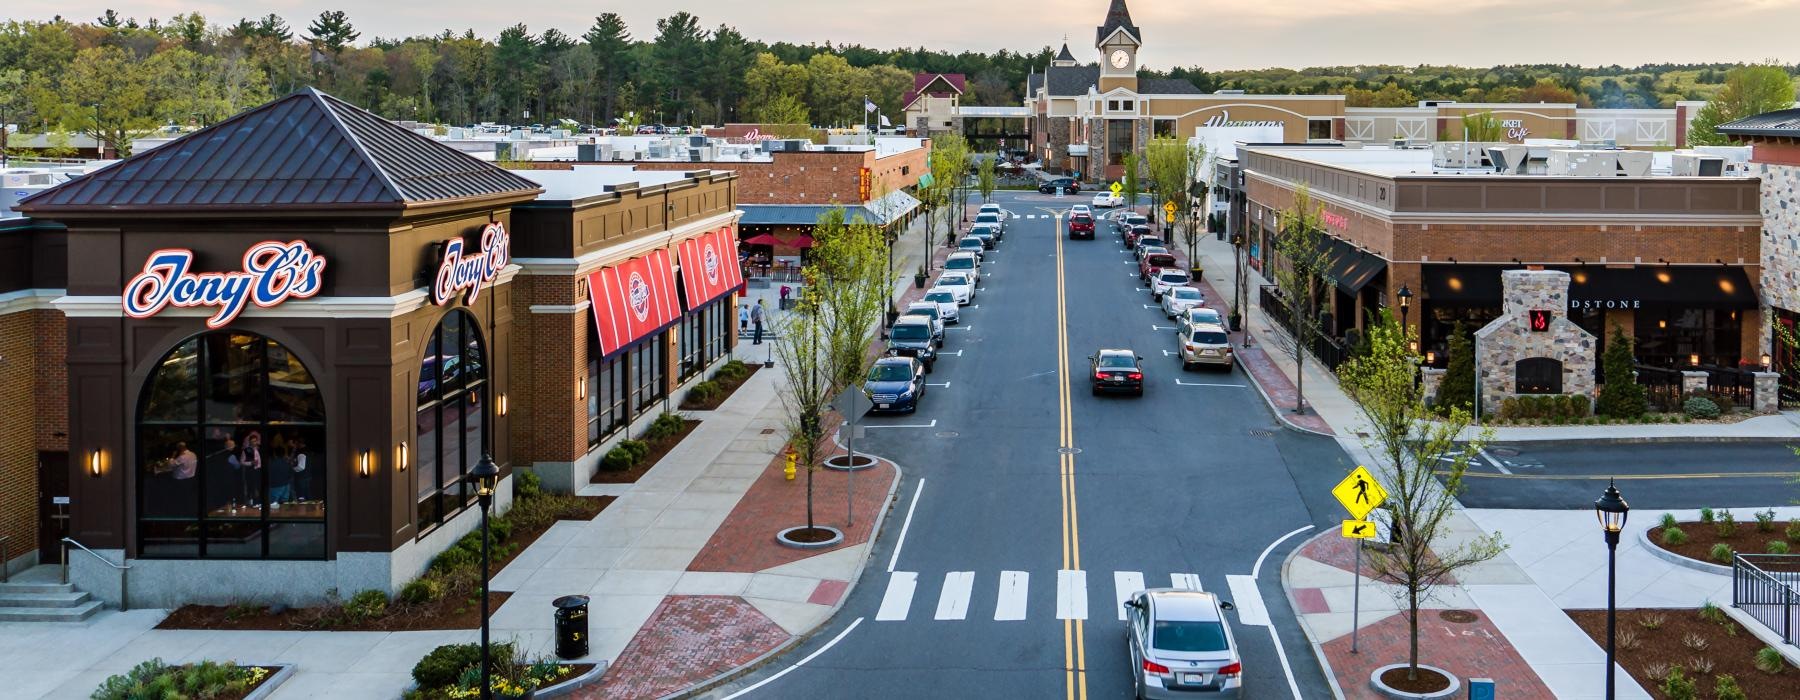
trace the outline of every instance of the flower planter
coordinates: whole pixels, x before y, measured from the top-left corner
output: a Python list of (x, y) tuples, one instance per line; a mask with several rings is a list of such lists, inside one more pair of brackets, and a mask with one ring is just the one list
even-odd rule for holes
[(923, 289), (927, 280), (927, 276), (922, 274), (917, 274), (913, 277), (916, 290), (917, 289)]
[(1442, 676), (1449, 681), (1445, 688), (1435, 691), (1423, 693), (1408, 692), (1391, 687), (1382, 681), (1383, 675), (1390, 671), (1407, 669), (1408, 663), (1399, 663), (1378, 667), (1370, 674), (1370, 687), (1382, 697), (1406, 700), (1429, 700), (1453, 697), (1461, 688), (1460, 680), (1454, 675), (1443, 669), (1422, 664), (1418, 666), (1420, 672), (1432, 672)]
[(830, 537), (820, 541), (806, 541), (792, 538), (795, 534), (808, 529), (804, 525), (781, 530), (776, 536), (778, 543), (784, 546), (797, 549), (823, 549), (833, 547), (841, 543), (844, 537), (842, 531), (826, 526), (816, 526), (812, 529), (830, 532)]

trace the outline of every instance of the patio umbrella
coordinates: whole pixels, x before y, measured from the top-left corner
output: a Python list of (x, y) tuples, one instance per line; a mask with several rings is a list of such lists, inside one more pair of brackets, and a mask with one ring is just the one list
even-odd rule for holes
[(796, 238), (791, 244), (795, 247), (803, 249), (813, 247), (814, 241), (811, 236), (801, 235)]
[(777, 245), (781, 243), (779, 239), (772, 235), (764, 233), (743, 240), (742, 243), (750, 245)]

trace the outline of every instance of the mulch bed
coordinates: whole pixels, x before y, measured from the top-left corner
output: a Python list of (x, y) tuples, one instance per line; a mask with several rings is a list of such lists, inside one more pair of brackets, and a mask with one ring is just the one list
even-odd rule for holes
[[(319, 608), (285, 608), (278, 610), (265, 606), (237, 605), (222, 606), (204, 605), (185, 605), (175, 610), (157, 625), (156, 629), (191, 629), (256, 631), (314, 629), (307, 623), (319, 614)], [(430, 603), (413, 605), (391, 600), (384, 616), (360, 623), (330, 627), (330, 631), (402, 631), (475, 629), (480, 626), (479, 598), (444, 597)], [(531, 530), (515, 529), (506, 543), (516, 545), (508, 555), (494, 558), (489, 569), (490, 577), (497, 574), (548, 530), (548, 526)], [(615, 499), (609, 496), (591, 497), (574, 497), (588, 507), (568, 520), (591, 520)], [(489, 591), (490, 613), (499, 609), (510, 596), (511, 592)]]
[(619, 471), (609, 471), (603, 468), (596, 471), (589, 481), (595, 484), (611, 484), (634, 483), (653, 468), (660, 460), (699, 425), (701, 420), (684, 420), (682, 430), (674, 435), (663, 439), (648, 441), (649, 451), (640, 465), (629, 470)]
[(1417, 670), (1412, 680), (1408, 678), (1409, 668), (1401, 667), (1384, 672), (1381, 676), (1381, 681), (1389, 687), (1401, 691), (1411, 693), (1433, 693), (1449, 687), (1450, 683), (1448, 678), (1436, 672), (1423, 668)]
[(691, 398), (685, 399), (679, 407), (683, 410), (715, 410), (727, 400), (741, 386), (748, 381), (758, 371), (763, 368), (761, 364), (746, 364), (750, 371), (740, 379), (735, 380), (719, 377), (712, 380), (721, 387), (721, 392), (711, 401), (695, 401)]
[[(1793, 697), (1800, 686), (1800, 678), (1791, 666), (1779, 674), (1768, 674), (1754, 668), (1754, 653), (1766, 646), (1747, 631), (1739, 629), (1733, 637), (1724, 625), (1702, 619), (1697, 609), (1669, 609), (1665, 610), (1618, 610), (1617, 615), (1617, 656), (1620, 666), (1655, 698), (1669, 698), (1661, 690), (1662, 678), (1652, 678), (1651, 665), (1683, 666), (1685, 676), (1696, 683), (1699, 698), (1712, 698), (1716, 675), (1732, 675), (1748, 698), (1772, 698)], [(1606, 612), (1602, 610), (1572, 610), (1565, 612), (1603, 649), (1606, 643)], [(1682, 642), (1690, 635), (1697, 635), (1707, 641), (1704, 650), (1691, 649)], [(1697, 673), (1694, 667), (1696, 659), (1711, 661), (1714, 665), (1711, 673)], [(1654, 631), (1639, 623), (1650, 616), (1662, 616), (1663, 623)], [(1629, 648), (1627, 636), (1636, 637), (1636, 648)]]
[[(1753, 515), (1749, 512), (1733, 514), (1748, 520), (1738, 520), (1735, 534), (1721, 539), (1715, 523), (1691, 522), (1679, 522), (1679, 527), (1688, 537), (1687, 541), (1679, 545), (1666, 544), (1662, 538), (1663, 526), (1653, 527), (1648, 533), (1649, 540), (1656, 546), (1681, 556), (1715, 565), (1730, 566), (1730, 562), (1715, 561), (1709, 556), (1714, 544), (1725, 543), (1737, 552), (1749, 554), (1765, 553), (1770, 540), (1784, 540), (1785, 521), (1776, 520), (1773, 531), (1759, 531)], [(1790, 547), (1800, 551), (1800, 542), (1790, 542)]]

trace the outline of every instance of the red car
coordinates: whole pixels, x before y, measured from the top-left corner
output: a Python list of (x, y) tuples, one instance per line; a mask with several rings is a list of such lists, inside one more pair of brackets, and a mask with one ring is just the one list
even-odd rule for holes
[(1091, 240), (1095, 238), (1095, 221), (1091, 215), (1077, 214), (1070, 217), (1068, 225), (1070, 239), (1083, 238)]
[(1124, 242), (1127, 248), (1136, 248), (1138, 239), (1149, 236), (1154, 236), (1151, 228), (1147, 225), (1134, 225), (1124, 233)]
[(1177, 267), (1177, 261), (1173, 254), (1165, 253), (1151, 253), (1144, 256), (1139, 265), (1141, 279), (1147, 281), (1165, 267)]

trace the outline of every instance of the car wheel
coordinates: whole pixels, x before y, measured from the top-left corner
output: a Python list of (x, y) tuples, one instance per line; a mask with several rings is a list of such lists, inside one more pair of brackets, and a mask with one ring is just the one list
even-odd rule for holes
[(934, 361), (929, 361), (924, 363), (923, 363), (925, 374), (931, 374), (933, 369)]
[(1144, 389), (1141, 385), (1135, 390), (1134, 395), (1140, 397), (1144, 396)]
[(1098, 396), (1102, 393), (1098, 386), (1091, 386), (1091, 394), (1094, 396)]

